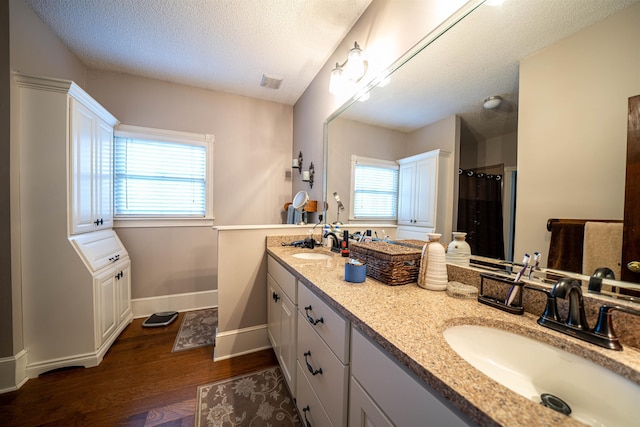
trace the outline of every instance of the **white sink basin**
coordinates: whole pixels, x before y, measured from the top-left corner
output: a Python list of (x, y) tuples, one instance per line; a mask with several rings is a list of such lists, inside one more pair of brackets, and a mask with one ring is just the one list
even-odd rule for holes
[(326, 254), (318, 253), (306, 252), (302, 252), (300, 253), (296, 253), (292, 255), (293, 257), (301, 259), (312, 260), (323, 260), (331, 258), (331, 256)]
[(541, 402), (541, 394), (548, 393), (561, 399), (571, 408), (571, 417), (586, 424), (594, 426), (638, 426), (640, 397), (640, 386), (596, 364), (573, 354), (533, 339), (495, 328), (471, 325), (452, 326), (444, 331), (444, 337), (449, 344), (459, 355), (473, 366), (491, 378), (515, 392), (536, 402)]

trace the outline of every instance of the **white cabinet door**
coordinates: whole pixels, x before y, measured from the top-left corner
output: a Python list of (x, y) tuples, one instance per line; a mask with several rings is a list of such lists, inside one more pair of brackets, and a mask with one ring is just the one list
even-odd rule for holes
[(95, 114), (81, 103), (72, 98), (70, 99), (71, 113), (70, 127), (71, 135), (71, 185), (70, 210), (72, 218), (71, 234), (85, 233), (95, 230), (93, 214), (94, 170), (93, 165), (94, 157), (93, 153), (95, 129)]
[(267, 294), (267, 308), (268, 324), (267, 333), (292, 396), (296, 398), (296, 386), (297, 332), (297, 279), (272, 257), (268, 255)]
[(296, 394), (296, 380), (297, 338), (297, 308), (285, 294), (281, 301), (281, 340), (279, 352), (279, 358), (282, 372), (294, 397)]
[(70, 234), (78, 234), (113, 227), (113, 204), (112, 200), (113, 164), (112, 154), (113, 140), (113, 127), (101, 119), (92, 111), (74, 98), (70, 98), (71, 117), (70, 121), (71, 137), (71, 154), (70, 213)]
[(95, 307), (94, 307), (96, 331), (95, 344), (97, 349), (114, 333), (117, 325), (116, 310), (116, 274), (115, 269), (111, 268), (95, 278)]
[(95, 317), (96, 339), (96, 350), (109, 339), (114, 332), (125, 322), (130, 318), (131, 314), (131, 263), (128, 258), (108, 268), (101, 273), (95, 276), (94, 280), (95, 286), (95, 305), (94, 309)]
[(437, 157), (434, 156), (417, 162), (415, 173), (414, 214), (414, 226), (435, 227), (437, 192)]
[(268, 325), (268, 336), (276, 356), (279, 355), (281, 339), (281, 309), (283, 293), (282, 292), (277, 284), (270, 274), (267, 274), (267, 303)]
[(98, 119), (97, 124), (96, 136), (95, 177), (94, 222), (97, 218), (100, 222), (96, 229), (107, 228), (112, 228), (113, 224), (113, 127), (102, 120)]
[(440, 150), (434, 150), (398, 160), (399, 166), (398, 224), (417, 227), (411, 231), (429, 233), (433, 232), (442, 234), (444, 239), (448, 239), (452, 230), (454, 181), (452, 167), (452, 159), (451, 154)]
[(119, 325), (126, 321), (132, 311), (131, 302), (131, 263), (129, 259), (123, 263), (116, 267), (116, 288), (117, 306), (116, 304), (117, 312), (117, 321)]
[(416, 168), (415, 163), (409, 163), (407, 164), (401, 164), (399, 170), (399, 182), (398, 205), (398, 223), (404, 225), (414, 225), (414, 209), (413, 202), (415, 171)]

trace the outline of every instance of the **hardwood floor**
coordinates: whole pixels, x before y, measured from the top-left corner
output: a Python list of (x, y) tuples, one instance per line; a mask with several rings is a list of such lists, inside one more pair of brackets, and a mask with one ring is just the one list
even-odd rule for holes
[(213, 363), (213, 346), (172, 353), (173, 344), (184, 314), (180, 313), (179, 318), (169, 326), (162, 328), (141, 328), (142, 319), (136, 319), (123, 332), (108, 352), (100, 366), (93, 368), (72, 368), (44, 374), (37, 378), (29, 380), (21, 389), (10, 393), (0, 394), (0, 426), (124, 426), (137, 427), (148, 426), (181, 427), (194, 425), (195, 402), (198, 386), (277, 365), (272, 349)]

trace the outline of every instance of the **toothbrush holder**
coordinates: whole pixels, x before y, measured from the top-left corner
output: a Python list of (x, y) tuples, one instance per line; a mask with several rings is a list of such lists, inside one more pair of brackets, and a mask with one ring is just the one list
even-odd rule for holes
[[(481, 279), (480, 291), (478, 297), (478, 302), (512, 314), (521, 315), (525, 312), (522, 303), (522, 296), (524, 288), (524, 282), (519, 282), (517, 283), (509, 277), (486, 273), (480, 273)], [(517, 286), (517, 295), (510, 306), (505, 303), (505, 298), (500, 298), (493, 296), (485, 295), (484, 290), (486, 285), (485, 280), (498, 283), (500, 285)]]

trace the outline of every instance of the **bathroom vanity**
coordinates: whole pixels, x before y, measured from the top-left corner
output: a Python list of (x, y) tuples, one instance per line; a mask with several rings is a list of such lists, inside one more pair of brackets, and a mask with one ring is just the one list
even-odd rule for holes
[[(312, 250), (280, 246), (274, 238), (267, 238), (269, 272), (285, 269), (297, 282), (297, 305), (298, 321), (296, 338), (288, 343), (297, 347), (297, 385), (292, 389), (302, 418), (314, 425), (450, 425), (584, 425), (578, 421), (549, 409), (512, 391), (471, 366), (450, 347), (443, 334), (446, 329), (458, 325), (480, 325), (510, 331), (574, 353), (624, 377), (640, 389), (640, 351), (630, 346), (618, 351), (603, 349), (538, 326), (536, 314), (513, 315), (478, 303), (476, 299), (453, 299), (444, 292), (427, 291), (412, 284), (401, 286), (387, 286), (368, 277), (364, 283), (344, 282), (344, 258), (321, 249)], [(327, 259), (300, 259), (292, 255), (304, 251), (329, 254)]]

